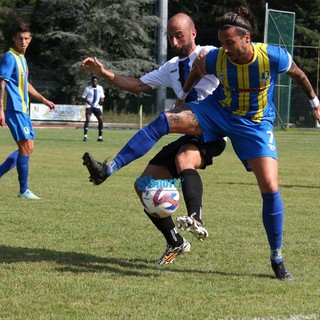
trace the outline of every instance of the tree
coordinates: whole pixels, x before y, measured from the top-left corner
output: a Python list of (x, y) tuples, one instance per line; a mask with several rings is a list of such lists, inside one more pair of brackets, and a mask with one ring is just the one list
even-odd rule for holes
[[(16, 21), (23, 19), (32, 22), (33, 40), (27, 53), (31, 72), (31, 80), (37, 82), (37, 87), (46, 90), (45, 94), (58, 103), (71, 103), (78, 102), (83, 88), (88, 83), (89, 75), (79, 72), (80, 61), (87, 56), (96, 56), (104, 62), (106, 66), (115, 71), (128, 75), (139, 76), (149, 71), (156, 66), (156, 31), (158, 20), (155, 14), (157, 0), (0, 0), (0, 47), (4, 52), (11, 43), (11, 36), (13, 27)], [(206, 0), (191, 1), (169, 0), (169, 17), (179, 12), (185, 12), (193, 17), (198, 31), (197, 43), (202, 45), (211, 44), (218, 46), (217, 31), (220, 17), (225, 13), (241, 5), (249, 7), (252, 12), (252, 20), (254, 27), (254, 40), (259, 41), (263, 40), (266, 1), (270, 9), (296, 12), (295, 42), (294, 59), (307, 73), (313, 84), (317, 82), (317, 62), (318, 50), (305, 47), (319, 47), (320, 36), (318, 30), (320, 30), (320, 0), (309, 1), (301, 0), (292, 1), (282, 0), (222, 0), (218, 1)], [(116, 101), (120, 97), (124, 104), (129, 105), (129, 99), (135, 96), (111, 87), (107, 91), (110, 99)], [(169, 59), (174, 54), (168, 45), (169, 50), (168, 55)], [(33, 16), (31, 9), (35, 8)]]
[(17, 22), (21, 21), (21, 20), (25, 21), (29, 21), (30, 17), (30, 14), (32, 11), (36, 0), (14, 0), (16, 1), (8, 0), (0, 0), (0, 48), (1, 52), (5, 52), (11, 44), (11, 40), (13, 32)]
[[(154, 56), (152, 51), (154, 43), (153, 36), (157, 20), (152, 14), (155, 0), (118, 0), (114, 1), (108, 0), (92, 1), (76, 0), (37, 0), (32, 21), (32, 28), (34, 32), (34, 38), (32, 46), (31, 63), (34, 63), (33, 69), (37, 80), (45, 81), (48, 79), (56, 85), (48, 89), (54, 96), (56, 103), (75, 103), (80, 101), (83, 88), (87, 85), (89, 75), (79, 71), (80, 62), (87, 56), (96, 56), (113, 70), (135, 75), (141, 74), (155, 64)], [(113, 96), (119, 96), (120, 92), (112, 89), (110, 91)]]

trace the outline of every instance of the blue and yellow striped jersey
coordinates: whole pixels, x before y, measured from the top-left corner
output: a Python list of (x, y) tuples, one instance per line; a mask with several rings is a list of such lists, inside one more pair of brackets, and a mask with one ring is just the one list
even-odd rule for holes
[(4, 102), (4, 109), (9, 110), (13, 110), (28, 113), (29, 111), (28, 81), (28, 77), (29, 73), (27, 63), (24, 55), (20, 54), (12, 48), (2, 57), (0, 63), (0, 78), (4, 79), (6, 82)]
[(220, 85), (214, 93), (218, 96), (220, 104), (233, 114), (248, 118), (255, 122), (259, 122), (264, 118), (275, 119), (275, 112), (273, 100), (274, 90), (278, 74), (283, 73), (289, 70), (292, 63), (292, 57), (287, 51), (280, 47), (270, 45), (263, 43), (252, 43), (254, 50), (254, 57), (250, 63), (242, 65), (231, 62), (222, 48), (210, 50), (206, 58), (206, 66), (208, 74), (214, 74), (220, 81)]

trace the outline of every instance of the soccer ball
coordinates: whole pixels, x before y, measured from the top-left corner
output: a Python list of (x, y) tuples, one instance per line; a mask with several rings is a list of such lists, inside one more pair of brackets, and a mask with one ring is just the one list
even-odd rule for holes
[(159, 180), (153, 180), (149, 183), (145, 189), (142, 194), (142, 202), (145, 208), (149, 214), (155, 217), (160, 218), (164, 218), (169, 216), (176, 211), (179, 206), (179, 193), (177, 189), (173, 183), (168, 180)]

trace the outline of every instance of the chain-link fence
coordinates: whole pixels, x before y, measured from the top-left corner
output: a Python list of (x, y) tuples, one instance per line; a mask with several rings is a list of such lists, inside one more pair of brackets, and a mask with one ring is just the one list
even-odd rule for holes
[[(275, 95), (274, 100), (277, 113), (277, 117), (275, 125), (276, 128), (285, 130), (291, 127), (316, 128), (318, 127), (312, 113), (308, 99), (291, 81), (289, 77), (285, 75), (280, 75), (275, 90)], [(265, 28), (264, 37), (264, 42), (284, 47), (294, 57), (294, 50), (303, 48), (307, 50), (315, 50), (316, 54), (312, 56), (317, 57), (317, 67), (314, 71), (315, 74), (308, 74), (309, 79), (317, 79), (312, 84), (318, 96), (319, 92), (320, 42), (318, 46), (294, 46), (295, 14), (294, 12), (282, 11), (269, 9), (267, 4), (266, 6)]]

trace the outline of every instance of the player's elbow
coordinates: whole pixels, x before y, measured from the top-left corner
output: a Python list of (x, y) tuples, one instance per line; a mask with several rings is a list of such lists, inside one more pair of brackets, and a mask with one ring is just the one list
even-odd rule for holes
[(134, 93), (138, 94), (150, 91), (151, 89), (151, 87), (147, 85), (142, 82), (141, 82), (136, 85), (137, 86), (132, 87), (132, 89)]

